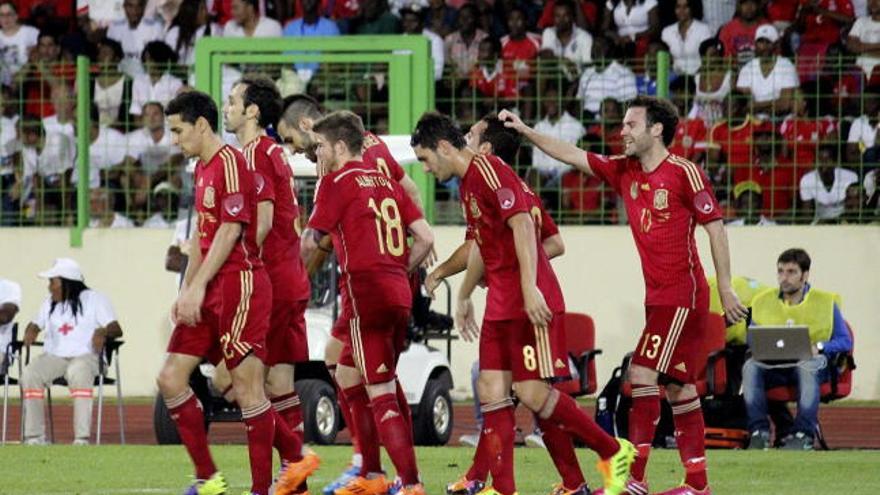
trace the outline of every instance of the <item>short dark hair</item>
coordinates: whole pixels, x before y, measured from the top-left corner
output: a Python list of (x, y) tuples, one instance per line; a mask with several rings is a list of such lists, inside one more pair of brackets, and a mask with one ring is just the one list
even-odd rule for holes
[(169, 64), (177, 63), (178, 55), (169, 45), (162, 41), (152, 41), (147, 43), (142, 52), (141, 57), (142, 62), (145, 62), (148, 55), (150, 60), (166, 69)]
[(702, 21), (704, 16), (703, 6), (703, 2), (700, 0), (687, 0), (687, 2), (692, 18), (698, 20)]
[(676, 129), (679, 119), (676, 107), (668, 100), (644, 95), (640, 95), (630, 102), (628, 108), (641, 107), (646, 109), (646, 125), (649, 127), (658, 123), (663, 126), (662, 137), (665, 146), (669, 146), (674, 140)]
[(782, 252), (778, 258), (777, 263), (796, 263), (800, 268), (802, 272), (809, 272), (811, 265), (811, 259), (805, 250), (800, 248), (791, 248)]
[(480, 138), (480, 144), (487, 142), (492, 145), (493, 154), (499, 157), (507, 163), (511, 165), (515, 164), (516, 158), (520, 148), (521, 140), (519, 132), (505, 126), (504, 122), (499, 119), (496, 114), (489, 114), (482, 119), (487, 125)]
[(705, 57), (709, 49), (714, 48), (723, 55), (724, 51), (724, 46), (720, 40), (720, 39), (716, 37), (712, 37), (705, 40), (700, 43), (698, 50), (700, 57)]
[(161, 102), (153, 100), (145, 102), (142, 106), (142, 115), (146, 108), (150, 106), (154, 106), (158, 108), (160, 112), (164, 114), (165, 110)]
[(460, 150), (466, 146), (464, 134), (460, 128), (451, 117), (434, 111), (426, 112), (419, 120), (411, 136), (411, 147), (420, 146), (427, 149), (436, 150), (440, 140), (447, 140), (451, 145)]
[(119, 60), (123, 59), (125, 55), (121, 43), (113, 39), (104, 37), (96, 44), (99, 46), (105, 46), (111, 49), (113, 53), (115, 58)]
[(181, 120), (186, 123), (195, 124), (199, 117), (206, 119), (212, 131), (216, 132), (218, 128), (218, 111), (217, 106), (211, 96), (203, 92), (193, 90), (178, 95), (169, 102), (165, 110), (166, 116), (175, 115), (180, 115)]
[(346, 145), (351, 153), (356, 154), (360, 154), (363, 144), (364, 134), (365, 130), (361, 118), (356, 114), (350, 111), (344, 110), (340, 110), (331, 113), (316, 122), (313, 127), (313, 132), (323, 135), (331, 144), (341, 140)]
[(554, 9), (561, 7), (568, 8), (571, 14), (575, 15), (576, 12), (575, 7), (575, 3), (571, 0), (557, 0), (554, 4)]
[(305, 117), (318, 120), (324, 117), (324, 112), (320, 103), (314, 98), (306, 94), (296, 94), (287, 96), (283, 100), (283, 112), (280, 118), (284, 120), (287, 124), (296, 126), (299, 120)]
[(263, 76), (250, 76), (242, 78), (238, 83), (247, 85), (243, 95), (244, 109), (251, 105), (256, 105), (259, 111), (258, 124), (261, 128), (266, 129), (270, 127), (277, 127), (278, 121), (281, 115), (283, 102), (279, 91), (273, 81), (267, 77)]

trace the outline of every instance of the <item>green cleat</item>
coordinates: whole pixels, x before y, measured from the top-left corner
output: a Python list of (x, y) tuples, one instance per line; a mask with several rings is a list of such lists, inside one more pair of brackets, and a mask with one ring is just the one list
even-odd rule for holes
[(630, 474), (630, 468), (636, 457), (636, 449), (627, 439), (617, 438), (620, 446), (619, 451), (607, 459), (601, 460), (597, 463), (597, 468), (603, 477), (605, 495), (620, 495), (625, 492), (626, 484)]
[(227, 483), (222, 473), (218, 471), (211, 476), (208, 480), (198, 480), (186, 491), (184, 495), (225, 495), (228, 487)]

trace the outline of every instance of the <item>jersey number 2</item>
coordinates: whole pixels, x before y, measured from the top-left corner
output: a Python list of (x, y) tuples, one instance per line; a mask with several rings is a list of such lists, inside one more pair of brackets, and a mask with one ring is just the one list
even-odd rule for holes
[(378, 206), (374, 198), (370, 198), (368, 204), (369, 208), (374, 211), (379, 250), (381, 254), (385, 254), (386, 252), (395, 257), (400, 256), (404, 253), (405, 239), (400, 212), (396, 201), (392, 198), (384, 198)]

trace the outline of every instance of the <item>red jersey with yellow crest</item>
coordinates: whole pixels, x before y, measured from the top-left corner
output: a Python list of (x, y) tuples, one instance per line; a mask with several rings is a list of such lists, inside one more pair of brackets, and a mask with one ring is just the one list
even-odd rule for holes
[(623, 199), (632, 233), (640, 256), (646, 287), (646, 306), (673, 306), (691, 308), (708, 308), (708, 287), (697, 249), (694, 232), (697, 224), (705, 224), (722, 218), (722, 213), (703, 169), (683, 158), (670, 153), (653, 172), (646, 173), (638, 159), (621, 155), (610, 157), (587, 152), (588, 164), (594, 174), (609, 183)]
[(257, 194), (253, 170), (249, 166), (242, 154), (230, 146), (225, 145), (207, 162), (199, 161), (195, 169), (195, 207), (198, 214), (198, 236), (202, 259), (206, 257), (215, 237), (217, 231), (222, 223), (242, 223), (242, 233), (219, 272), (223, 273), (256, 269), (263, 267), (256, 241), (256, 214)]

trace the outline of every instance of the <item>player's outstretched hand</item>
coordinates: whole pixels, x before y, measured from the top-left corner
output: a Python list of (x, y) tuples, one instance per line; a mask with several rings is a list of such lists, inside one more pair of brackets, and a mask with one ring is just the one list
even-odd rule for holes
[(525, 132), (529, 128), (515, 113), (508, 110), (503, 110), (498, 114), (498, 118), (503, 122), (506, 127), (511, 128), (521, 133)]
[(458, 299), (454, 317), (455, 324), (458, 329), (460, 334), (465, 342), (471, 342), (475, 340), (479, 337), (479, 328), (475, 320), (473, 306), (470, 297), (466, 299)]
[(732, 288), (723, 289), (719, 288), (719, 293), (724, 311), (725, 317), (729, 324), (734, 324), (747, 317), (748, 309), (741, 303), (738, 297)]
[(201, 320), (201, 307), (205, 294), (205, 289), (198, 287), (188, 287), (179, 295), (176, 305), (177, 321), (186, 325), (195, 326)]
[(540, 290), (536, 287), (532, 287), (524, 293), (524, 309), (533, 325), (541, 327), (548, 326), (553, 316)]
[(434, 291), (440, 284), (442, 280), (437, 274), (436, 270), (427, 275), (424, 284), (427, 293), (430, 298), (434, 300), (435, 296)]

